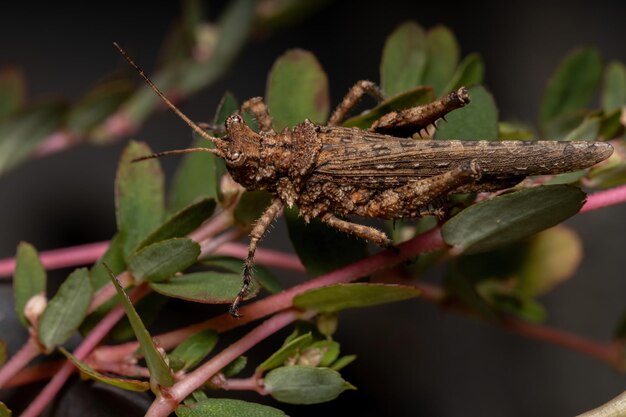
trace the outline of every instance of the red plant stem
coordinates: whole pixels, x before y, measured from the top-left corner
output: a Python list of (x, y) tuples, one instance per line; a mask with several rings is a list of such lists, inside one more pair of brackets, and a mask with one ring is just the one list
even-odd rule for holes
[[(83, 265), (91, 264), (101, 257), (109, 246), (109, 241), (104, 241), (64, 248), (40, 252), (40, 258), (44, 268), (48, 270)], [(13, 275), (16, 262), (15, 258), (0, 259), (0, 277), (9, 277)]]
[[(289, 310), (273, 316), (225, 349), (171, 387), (163, 390), (161, 394), (156, 398), (147, 412), (145, 417), (166, 417), (175, 409), (182, 400), (202, 385), (225, 366), (272, 334), (288, 325), (303, 315), (293, 310)], [(311, 312), (308, 317), (312, 316)]]
[(517, 333), (533, 339), (539, 340), (563, 347), (603, 361), (619, 369), (623, 368), (623, 362), (622, 347), (617, 344), (603, 344), (591, 341), (564, 331), (537, 324), (530, 323), (514, 318), (505, 318), (500, 323), (503, 327)]
[[(438, 249), (444, 246), (439, 229), (434, 229), (398, 245), (399, 253), (395, 254), (390, 251), (382, 251), (352, 264), (298, 285), (276, 294), (242, 307), (239, 312), (244, 316), (239, 319), (234, 319), (226, 313), (203, 322), (157, 336), (160, 346), (167, 350), (173, 348), (189, 336), (202, 330), (211, 329), (222, 332), (251, 322), (291, 307), (295, 296), (311, 289), (334, 284), (349, 282), (369, 274), (384, 267), (392, 266), (421, 253)], [(103, 346), (94, 351), (92, 361), (117, 361), (122, 360), (137, 349), (138, 342), (130, 342), (114, 346)]]
[(41, 351), (36, 340), (35, 336), (30, 336), (25, 344), (20, 348), (18, 352), (9, 359), (0, 370), (0, 388), (4, 388), (8, 385), (15, 375), (19, 373), (27, 364), (41, 353)]
[(267, 395), (267, 392), (260, 383), (259, 377), (254, 376), (247, 378), (234, 378), (226, 379), (219, 384), (219, 388), (226, 390), (247, 390), (254, 391), (261, 395)]
[(51, 362), (47, 362), (21, 369), (18, 374), (13, 377), (2, 386), (3, 389), (15, 387), (50, 378), (54, 376), (64, 364), (66, 361), (55, 361)]
[(580, 211), (582, 213), (626, 202), (626, 185), (622, 185), (608, 190), (596, 192), (588, 196), (587, 200)]
[[(304, 266), (300, 260), (296, 255), (268, 249), (257, 248), (255, 255), (255, 262), (256, 264), (301, 272), (305, 272)], [(243, 259), (247, 256), (248, 250), (247, 245), (236, 243), (226, 243), (215, 250), (214, 254), (218, 255), (229, 256)]]
[[(65, 363), (23, 413), (21, 417), (37, 417), (45, 408), (63, 386), (69, 377), (74, 372), (75, 368), (72, 362), (68, 360)], [(84, 360), (87, 356), (108, 333), (113, 327), (124, 315), (123, 305), (119, 304), (112, 309), (92, 330), (86, 338), (81, 343), (73, 353), (74, 356), (80, 360)], [(134, 303), (148, 293), (148, 287), (145, 283), (134, 289), (130, 296)]]

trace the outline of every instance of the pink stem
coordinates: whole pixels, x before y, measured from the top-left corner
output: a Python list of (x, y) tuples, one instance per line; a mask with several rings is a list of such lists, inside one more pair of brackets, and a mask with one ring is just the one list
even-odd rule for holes
[(181, 401), (231, 362), (266, 338), (299, 318), (299, 314), (292, 310), (289, 310), (275, 315), (257, 327), (189, 374), (170, 388), (164, 389), (151, 406), (146, 414), (146, 417), (166, 417), (176, 408)]
[[(301, 272), (305, 271), (304, 266), (298, 257), (295, 255), (269, 249), (257, 249), (255, 253), (255, 262), (256, 264)], [(229, 242), (219, 247), (214, 253), (217, 255), (229, 256), (243, 259), (247, 256), (248, 250), (248, 246), (238, 243)]]
[(626, 185), (622, 185), (608, 190), (596, 192), (588, 196), (587, 200), (579, 212), (586, 212), (626, 202)]
[(30, 336), (25, 344), (9, 360), (0, 370), (0, 388), (5, 387), (15, 375), (19, 373), (27, 364), (41, 353), (41, 351), (34, 336)]
[[(240, 311), (243, 317), (239, 319), (234, 319), (226, 313), (203, 322), (157, 336), (160, 344), (166, 350), (175, 347), (187, 337), (202, 330), (211, 329), (222, 332), (251, 322), (291, 307), (295, 296), (311, 289), (334, 284), (350, 282), (384, 267), (389, 267), (424, 252), (430, 251), (444, 247), (439, 229), (433, 229), (398, 246), (399, 253), (395, 254), (390, 251), (382, 251), (349, 265), (276, 294), (242, 307)], [(130, 342), (114, 346), (103, 346), (94, 351), (92, 361), (117, 361), (122, 360), (136, 350), (138, 346), (137, 342)]]
[[(21, 417), (37, 417), (45, 408), (63, 386), (69, 377), (75, 370), (73, 363), (68, 360), (65, 363), (23, 413)], [(110, 311), (93, 329), (73, 353), (79, 360), (83, 360), (109, 332), (113, 327), (124, 315), (123, 305), (119, 304)], [(134, 289), (131, 295), (132, 301), (136, 301), (148, 293), (148, 287), (145, 283)]]
[[(109, 246), (109, 241), (98, 242), (59, 249), (40, 252), (40, 258), (45, 269), (49, 270), (82, 265), (90, 264), (94, 262), (102, 256)], [(9, 277), (13, 275), (16, 263), (15, 258), (0, 259), (0, 277)]]

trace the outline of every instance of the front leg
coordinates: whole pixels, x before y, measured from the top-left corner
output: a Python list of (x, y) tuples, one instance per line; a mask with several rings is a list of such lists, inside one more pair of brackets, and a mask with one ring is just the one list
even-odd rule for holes
[(344, 120), (351, 109), (353, 109), (365, 94), (369, 94), (378, 101), (382, 101), (384, 98), (382, 93), (379, 87), (371, 81), (361, 80), (356, 83), (348, 92), (342, 101), (337, 107), (328, 121), (328, 126), (337, 126)]
[(230, 307), (229, 312), (233, 317), (237, 318), (241, 317), (238, 312), (238, 308), (240, 303), (248, 294), (252, 280), (253, 261), (257, 245), (264, 235), (270, 225), (283, 208), (283, 202), (275, 197), (270, 205), (256, 222), (250, 234), (250, 240), (248, 250), (248, 254), (244, 262), (243, 281), (242, 286), (237, 296)]
[(244, 102), (241, 107), (241, 111), (242, 115), (245, 111), (249, 111), (255, 118), (259, 124), (260, 131), (268, 133), (273, 132), (272, 121), (267, 106), (264, 101), (262, 97), (254, 97)]

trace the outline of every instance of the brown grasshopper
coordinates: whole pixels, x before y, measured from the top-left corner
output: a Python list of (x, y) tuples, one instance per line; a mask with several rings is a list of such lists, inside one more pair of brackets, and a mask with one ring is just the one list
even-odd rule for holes
[(389, 219), (414, 218), (429, 214), (441, 214), (447, 195), (454, 193), (495, 191), (511, 187), (527, 176), (555, 174), (588, 168), (609, 157), (614, 149), (608, 143), (585, 141), (496, 141), (418, 140), (406, 137), (428, 127), (451, 111), (469, 103), (469, 97), (464, 87), (432, 103), (386, 114), (374, 122), (368, 130), (340, 126), (348, 113), (366, 93), (380, 100), (384, 97), (379, 88), (369, 81), (360, 81), (350, 89), (325, 126), (314, 124), (307, 119), (291, 129), (275, 132), (266, 106), (261, 97), (250, 99), (242, 105), (241, 112), (250, 111), (261, 126), (258, 134), (245, 124), (240, 114), (232, 114), (225, 122), (226, 135), (220, 138), (211, 136), (174, 106), (120, 47), (115, 44), (122, 54), (169, 107), (199, 135), (216, 145), (213, 149), (199, 148), (162, 152), (139, 159), (151, 158), (169, 154), (201, 151), (210, 152), (224, 159), (231, 177), (248, 190), (268, 190), (273, 196), (272, 202), (255, 224), (250, 234), (249, 250), (244, 265), (242, 288), (230, 308), (230, 314), (238, 318), (238, 306), (248, 293), (252, 278), (253, 260), (257, 244), (285, 204), (290, 207), (296, 204), (305, 222), (317, 217), (330, 226), (386, 248), (391, 246), (391, 241), (383, 231), (342, 219), (336, 215)]

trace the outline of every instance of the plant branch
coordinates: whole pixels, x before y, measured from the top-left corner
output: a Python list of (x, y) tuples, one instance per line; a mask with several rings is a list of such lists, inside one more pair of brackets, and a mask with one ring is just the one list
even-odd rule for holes
[(311, 317), (314, 313), (301, 314), (293, 310), (288, 310), (273, 316), (225, 349), (171, 387), (163, 390), (153, 403), (146, 414), (146, 417), (166, 417), (176, 408), (181, 401), (231, 362), (266, 338), (288, 325), (298, 318), (305, 317)]
[[(241, 307), (240, 311), (243, 317), (236, 320), (226, 313), (203, 322), (157, 336), (160, 344), (166, 350), (175, 347), (187, 337), (202, 330), (211, 329), (222, 332), (238, 327), (291, 307), (295, 296), (311, 289), (334, 284), (350, 282), (386, 267), (390, 267), (421, 253), (438, 249), (444, 246), (439, 229), (433, 229), (397, 246), (400, 252), (382, 251), (354, 263), (255, 302)], [(138, 342), (129, 342), (121, 345), (99, 347), (93, 354), (93, 361), (105, 360), (112, 361), (122, 360), (138, 348)]]
[[(69, 377), (74, 372), (75, 368), (72, 362), (68, 360), (65, 363), (23, 413), (21, 417), (36, 417), (43, 411), (49, 402), (53, 399)], [(85, 339), (81, 343), (73, 353), (74, 356), (80, 360), (84, 360), (97, 345), (109, 332), (114, 326), (124, 315), (124, 310), (121, 304), (115, 307), (96, 325)], [(144, 283), (133, 290), (130, 296), (131, 300), (135, 302), (144, 296), (148, 291), (148, 286)]]
[(36, 357), (42, 352), (36, 340), (36, 335), (31, 335), (23, 346), (18, 351), (18, 352), (9, 359), (0, 370), (0, 388), (5, 388), (15, 375), (16, 375)]
[(590, 211), (619, 204), (626, 202), (626, 185), (616, 187), (606, 190), (593, 193), (588, 196), (587, 200), (580, 211), (581, 213)]

